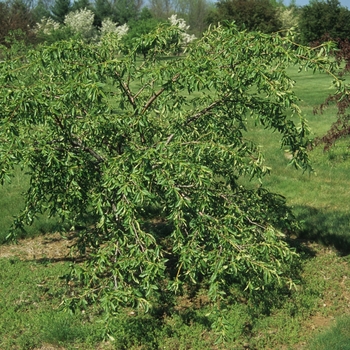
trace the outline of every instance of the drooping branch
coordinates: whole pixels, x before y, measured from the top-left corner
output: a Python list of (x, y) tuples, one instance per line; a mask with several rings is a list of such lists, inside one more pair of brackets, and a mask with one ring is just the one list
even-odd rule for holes
[(319, 112), (322, 114), (325, 109), (333, 103), (335, 103), (338, 110), (337, 113), (337, 120), (332, 124), (330, 128), (324, 136), (316, 138), (314, 141), (314, 145), (324, 144), (324, 150), (326, 151), (330, 149), (335, 143), (339, 139), (350, 135), (350, 116), (348, 111), (350, 107), (350, 98), (347, 92), (340, 94), (332, 95), (328, 96), (324, 103), (323, 103), (318, 107), (314, 108), (314, 114), (317, 114)]
[[(75, 135), (70, 135), (69, 141), (73, 147), (78, 147), (82, 149), (83, 151), (87, 152), (93, 156), (97, 161), (99, 163), (101, 163), (105, 161), (105, 159), (94, 150), (91, 148), (84, 145), (82, 140), (78, 137)], [(66, 132), (66, 129), (59, 118), (57, 117), (59, 116), (55, 116), (55, 120), (57, 124), (64, 133)]]
[(142, 86), (139, 90), (134, 96), (134, 99), (136, 99), (142, 92), (146, 87), (147, 85), (151, 85), (152, 86), (155, 81), (156, 80), (152, 80), (151, 82)]

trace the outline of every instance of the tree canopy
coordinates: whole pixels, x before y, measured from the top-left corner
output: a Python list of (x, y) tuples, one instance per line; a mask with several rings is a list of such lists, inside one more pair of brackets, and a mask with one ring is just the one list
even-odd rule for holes
[(321, 40), (322, 38), (326, 36), (335, 40), (338, 39), (350, 39), (350, 10), (341, 6), (339, 0), (328, 0), (324, 1), (314, 0), (308, 5), (301, 8), (299, 24), (299, 27), (301, 35), (301, 39), (304, 44), (309, 44), (313, 42)]
[(211, 23), (217, 23), (225, 20), (234, 21), (240, 29), (246, 29), (250, 31), (258, 30), (267, 33), (278, 31), (281, 26), (281, 24), (278, 18), (277, 7), (269, 0), (219, 0), (216, 4), (216, 10), (211, 12), (208, 16), (208, 21)]
[[(187, 288), (203, 287), (213, 302), (239, 291), (253, 297), (258, 290), (292, 287), (298, 255), (286, 240), (286, 234), (292, 230), (295, 224), (283, 197), (270, 192), (261, 185), (252, 185), (249, 180), (256, 179), (262, 182), (269, 169), (258, 146), (249, 136), (250, 127), (269, 128), (281, 141), (281, 146), (293, 155), (292, 164), (305, 170), (310, 168), (307, 150), (309, 143), (307, 122), (304, 118), (294, 91), (295, 81), (288, 76), (287, 67), (291, 65), (326, 71), (334, 78), (336, 94), (344, 94), (343, 84), (332, 73), (338, 65), (327, 56), (331, 45), (310, 48), (296, 45), (289, 34), (285, 36), (240, 32), (234, 24), (212, 28), (199, 40), (188, 46), (182, 57), (167, 57), (181, 41), (178, 27), (164, 26), (136, 40), (131, 48), (124, 48), (122, 42), (108, 37), (98, 45), (76, 41), (63, 41), (24, 52), (3, 47), (0, 65), (0, 122), (0, 179), (2, 183), (10, 181), (15, 166), (20, 165), (30, 178), (25, 205), (13, 228), (24, 228), (41, 213), (59, 217), (66, 226), (68, 235), (74, 233), (77, 238), (75, 246), (84, 261), (73, 265), (68, 278), (72, 290), (68, 297), (69, 306), (74, 308), (97, 302), (110, 316), (121, 306), (138, 306), (147, 308), (164, 295), (180, 294)], [(151, 49), (143, 62), (135, 53), (150, 42)], [(9, 237), (15, 237), (15, 229)]]

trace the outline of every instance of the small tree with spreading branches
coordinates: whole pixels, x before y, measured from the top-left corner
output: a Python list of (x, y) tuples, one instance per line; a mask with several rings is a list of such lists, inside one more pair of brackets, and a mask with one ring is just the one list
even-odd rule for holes
[[(175, 295), (202, 285), (211, 301), (223, 300), (237, 289), (249, 296), (278, 287), (293, 287), (294, 265), (299, 256), (287, 243), (285, 233), (293, 227), (293, 220), (284, 198), (265, 189), (248, 185), (243, 179), (262, 179), (270, 172), (259, 148), (249, 136), (249, 128), (254, 125), (270, 129), (280, 136), (282, 146), (293, 155), (292, 164), (305, 170), (311, 168), (306, 150), (309, 143), (307, 123), (302, 114), (294, 88), (295, 82), (287, 74), (287, 67), (298, 65), (332, 73), (337, 63), (328, 57), (329, 44), (316, 48), (297, 46), (289, 36), (241, 32), (232, 24), (209, 29), (194, 45), (189, 44), (185, 56), (164, 60), (165, 55), (174, 52), (165, 42), (176, 33), (181, 43), (181, 31), (175, 27), (163, 27), (139, 40), (122, 56), (118, 50), (126, 52), (121, 40), (113, 47), (106, 40), (99, 45), (85, 43), (80, 41), (58, 42), (50, 46), (41, 46), (22, 57), (3, 47), (5, 59), (0, 62), (0, 121), (0, 178), (2, 183), (9, 181), (16, 165), (20, 164), (30, 177), (25, 206), (15, 222), (15, 228), (23, 228), (25, 224), (31, 224), (40, 212), (59, 217), (77, 234), (76, 248), (84, 258), (82, 263), (74, 264), (68, 277), (72, 289), (67, 299), (72, 308), (83, 308), (90, 303), (98, 303), (110, 317), (122, 306), (149, 308), (164, 294)], [(147, 57), (141, 64), (136, 54), (147, 41), (160, 45), (151, 45)], [(345, 94), (343, 84), (334, 76), (336, 94)]]

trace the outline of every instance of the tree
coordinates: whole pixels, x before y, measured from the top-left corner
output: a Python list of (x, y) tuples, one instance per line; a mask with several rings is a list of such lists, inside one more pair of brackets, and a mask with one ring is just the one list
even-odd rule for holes
[(174, 6), (176, 14), (181, 18), (183, 18), (190, 27), (190, 31), (198, 37), (202, 34), (207, 27), (206, 20), (211, 7), (211, 3), (205, 0), (176, 0)]
[[(211, 301), (223, 300), (238, 290), (250, 299), (257, 295), (264, 297), (268, 291), (293, 286), (294, 266), (298, 256), (285, 239), (287, 232), (293, 229), (292, 217), (283, 197), (270, 192), (262, 186), (256, 187), (242, 180), (256, 178), (262, 180), (269, 171), (258, 146), (249, 137), (249, 129), (255, 126), (270, 129), (280, 135), (282, 147), (288, 149), (293, 156), (291, 163), (306, 170), (310, 167), (306, 150), (309, 143), (307, 124), (298, 105), (299, 100), (293, 90), (295, 82), (287, 74), (287, 67), (296, 65), (332, 73), (334, 62), (328, 58), (329, 45), (314, 49), (297, 45), (287, 36), (240, 32), (233, 24), (210, 29), (179, 58), (163, 59), (173, 50), (163, 43), (173, 39), (178, 28), (171, 26), (164, 26), (136, 41), (129, 51), (121, 55), (123, 41), (111, 42), (108, 38), (99, 45), (88, 44), (81, 41), (61, 42), (29, 51), (24, 60), (9, 49), (5, 51), (6, 58), (0, 63), (1, 144), (0, 153), (0, 179), (3, 184), (10, 179), (16, 164), (22, 165), (30, 179), (25, 206), (14, 227), (23, 228), (42, 213), (60, 217), (77, 237), (76, 247), (84, 261), (73, 265), (67, 278), (72, 289), (68, 296), (69, 306), (74, 308), (97, 302), (110, 318), (122, 306), (149, 308), (165, 295), (170, 304), (172, 295), (181, 293), (189, 287), (195, 292), (198, 286), (204, 287)], [(135, 53), (146, 39), (158, 41), (142, 64)], [(335, 78), (338, 93), (344, 93), (342, 82)]]
[(277, 15), (280, 23), (281, 29), (282, 30), (287, 30), (293, 28), (298, 28), (299, 18), (295, 7), (290, 7), (288, 8), (280, 6), (282, 7), (278, 7), (277, 11)]
[(51, 9), (51, 15), (54, 20), (63, 25), (65, 17), (69, 12), (71, 9), (71, 4), (70, 0), (55, 0), (54, 4)]
[(104, 0), (96, 0), (95, 3), (94, 10), (96, 18), (95, 24), (100, 27), (103, 20), (107, 18), (121, 25), (130, 22), (128, 21), (136, 20), (138, 16), (142, 6), (143, 2), (142, 0), (132, 0), (134, 1), (126, 0), (118, 0), (114, 1)]
[(33, 10), (33, 15), (37, 23), (41, 21), (44, 18), (49, 18), (50, 16), (50, 4), (48, 4), (48, 2), (43, 0), (39, 0)]
[(170, 16), (174, 11), (174, 9), (173, 0), (149, 0), (148, 2), (148, 6), (151, 12), (153, 17), (160, 20), (165, 20), (170, 17)]
[(329, 0), (323, 1), (313, 0), (309, 5), (302, 7), (299, 24), (300, 34), (302, 43), (309, 44), (318, 40), (319, 40), (326, 35), (334, 39), (345, 39), (350, 38), (350, 10), (341, 6), (339, 0)]
[(117, 0), (115, 3), (115, 7), (117, 16), (116, 21), (120, 24), (124, 24), (130, 21), (131, 20), (135, 20), (137, 17), (142, 5), (142, 0), (133, 1), (127, 0)]
[(94, 24), (99, 27), (100, 27), (102, 22), (104, 18), (109, 18), (113, 21), (116, 22), (116, 15), (113, 7), (111, 2), (107, 0), (96, 0), (95, 3), (94, 8), (95, 18), (95, 22)]
[(94, 14), (91, 10), (87, 9), (82, 9), (80, 10), (72, 11), (68, 13), (65, 17), (64, 22), (65, 26), (69, 28), (72, 33), (81, 37), (85, 39), (90, 39), (96, 34), (95, 29), (93, 25), (94, 19)]
[(20, 0), (12, 0), (14, 1), (0, 2), (0, 44), (10, 45), (6, 40), (6, 37), (10, 35), (20, 37), (25, 40), (30, 42), (34, 40), (34, 36), (31, 30), (34, 25), (34, 17), (30, 9), (24, 1)]
[(278, 31), (281, 25), (278, 19), (277, 8), (268, 0), (219, 0), (216, 4), (216, 11), (209, 13), (208, 18), (208, 23), (217, 23), (226, 20), (235, 22), (239, 28), (243, 29), (244, 28), (251, 31), (258, 30), (267, 33)]
[(74, 11), (87, 9), (92, 10), (92, 6), (89, 0), (75, 0), (71, 8), (71, 11)]

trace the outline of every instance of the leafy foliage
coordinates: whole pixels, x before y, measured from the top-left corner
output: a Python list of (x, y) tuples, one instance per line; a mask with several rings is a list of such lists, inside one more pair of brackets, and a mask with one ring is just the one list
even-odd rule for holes
[(225, 20), (234, 21), (239, 28), (251, 31), (258, 30), (266, 33), (270, 33), (279, 30), (281, 26), (277, 9), (269, 0), (221, 0), (216, 3), (216, 11), (212, 11), (208, 16), (209, 23), (217, 23)]
[(104, 19), (108, 18), (120, 25), (122, 25), (128, 22), (136, 19), (141, 9), (142, 4), (142, 0), (117, 0), (112, 2), (107, 0), (97, 0), (94, 4), (95, 20), (95, 24), (99, 27)]
[(63, 23), (66, 16), (70, 11), (71, 9), (71, 5), (70, 0), (55, 0), (54, 4), (51, 9), (51, 15), (55, 21), (56, 21), (62, 24)]
[[(280, 134), (281, 145), (293, 155), (292, 164), (305, 170), (310, 168), (306, 149), (309, 143), (307, 124), (298, 106), (298, 99), (293, 91), (294, 82), (286, 73), (287, 66), (296, 64), (332, 73), (337, 63), (327, 58), (330, 45), (314, 49), (295, 45), (290, 36), (283, 37), (258, 33), (239, 32), (235, 26), (220, 26), (209, 31), (193, 46), (189, 45), (183, 57), (168, 59), (164, 56), (174, 51), (166, 41), (182, 34), (177, 27), (163, 27), (136, 42), (126, 54), (120, 55), (120, 50), (126, 50), (119, 41), (114, 45), (107, 41), (97, 45), (76, 41), (56, 43), (50, 46), (41, 46), (23, 56), (4, 47), (6, 57), (0, 66), (1, 91), (0, 176), (2, 183), (9, 180), (15, 164), (20, 164), (30, 175), (30, 187), (26, 194), (26, 204), (14, 227), (31, 224), (38, 214), (45, 212), (70, 224), (78, 236), (76, 247), (85, 258), (83, 263), (74, 265), (68, 277), (72, 290), (68, 298), (72, 308), (83, 307), (89, 303), (100, 303), (107, 316), (117, 312), (119, 305), (148, 307), (163, 294), (181, 293), (184, 289), (202, 284), (212, 301), (219, 300), (231, 293), (233, 285), (254, 295), (257, 290), (271, 290), (280, 286), (292, 287), (297, 254), (286, 242), (284, 232), (293, 229), (293, 220), (283, 198), (261, 187), (245, 186), (241, 179), (262, 178), (269, 172), (259, 148), (247, 135), (247, 118), (254, 118), (257, 124)], [(141, 62), (136, 54), (146, 42), (156, 42), (160, 45), (151, 45), (146, 59)], [(336, 80), (337, 93), (344, 93), (341, 81)]]
[[(10, 45), (6, 37), (16, 35), (18, 40), (23, 38), (28, 42), (33, 42), (34, 38), (30, 30), (34, 23), (34, 16), (30, 11), (28, 7), (22, 0), (14, 0), (12, 1), (0, 2), (0, 45)], [(21, 34), (25, 34), (24, 38)]]
[(324, 144), (324, 150), (328, 150), (335, 145), (336, 141), (342, 138), (348, 137), (350, 134), (350, 116), (349, 112), (350, 106), (350, 100), (349, 95), (345, 96), (338, 95), (330, 95), (319, 107), (314, 109), (314, 113), (323, 112), (328, 106), (332, 104), (336, 104), (338, 112), (336, 121), (332, 124), (330, 128), (325, 135), (316, 139), (315, 142), (316, 145), (320, 144)]
[(300, 14), (299, 26), (302, 43), (309, 44), (320, 39), (326, 34), (332, 38), (337, 39), (345, 39), (350, 37), (350, 10), (341, 6), (339, 0), (331, 0), (321, 1), (318, 0), (310, 2), (309, 5), (302, 7)]

